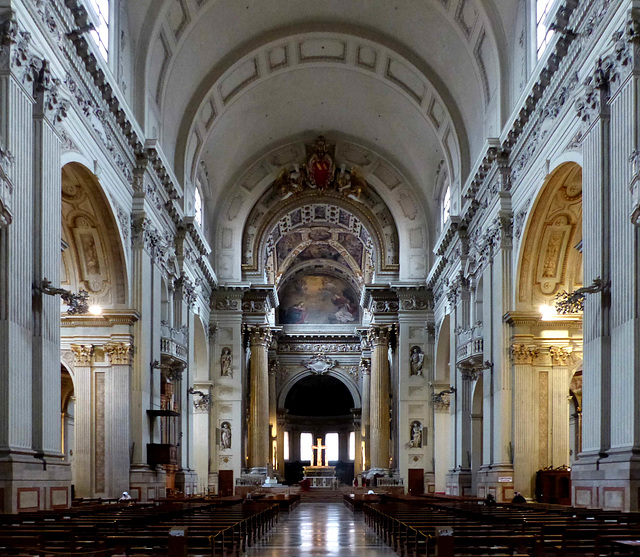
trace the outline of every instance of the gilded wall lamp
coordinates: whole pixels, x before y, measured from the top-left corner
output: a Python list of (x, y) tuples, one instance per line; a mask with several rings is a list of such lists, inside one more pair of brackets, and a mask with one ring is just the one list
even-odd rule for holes
[(40, 282), (42, 283), (34, 285), (34, 290), (43, 294), (53, 296), (60, 295), (64, 303), (68, 306), (67, 313), (70, 315), (76, 315), (89, 313), (90, 310), (88, 300), (89, 295), (87, 291), (82, 289), (76, 294), (64, 289), (51, 286), (51, 282), (45, 278)]
[(562, 315), (578, 313), (584, 311), (584, 300), (587, 294), (602, 292), (609, 287), (611, 281), (604, 282), (600, 277), (596, 277), (593, 281), (592, 285), (580, 288), (570, 293), (566, 291), (561, 291), (556, 295), (555, 308), (557, 313)]

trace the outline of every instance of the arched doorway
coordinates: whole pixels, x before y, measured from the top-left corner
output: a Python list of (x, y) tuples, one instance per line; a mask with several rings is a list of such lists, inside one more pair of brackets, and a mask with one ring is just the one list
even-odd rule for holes
[[(582, 269), (582, 169), (578, 164), (570, 162), (559, 165), (547, 178), (534, 204), (526, 225), (520, 250), (518, 280), (516, 286), (516, 310), (508, 315), (512, 329), (511, 357), (514, 367), (514, 409), (517, 414), (531, 417), (525, 421), (514, 417), (514, 489), (533, 498), (536, 472), (543, 469), (565, 469), (570, 466), (572, 458), (571, 452), (576, 444), (571, 435), (571, 414), (577, 414), (576, 408), (571, 410), (570, 388), (572, 372), (582, 360), (582, 312), (559, 313), (556, 309), (556, 296), (563, 291), (571, 292), (583, 286)], [(575, 436), (575, 417), (573, 427)]]
[(302, 466), (310, 466), (317, 455), (311, 455), (310, 448), (319, 440), (326, 448), (326, 460), (330, 466), (336, 466), (336, 476), (340, 482), (349, 484), (353, 478), (353, 466), (354, 454), (350, 454), (350, 438), (355, 434), (352, 411), (355, 406), (354, 398), (349, 389), (340, 379), (327, 375), (310, 374), (302, 377), (293, 384), (286, 394), (284, 405), (286, 416), (284, 428), (290, 443), (289, 454), (289, 465), (285, 467), (285, 477), (288, 482), (293, 483), (301, 479)]
[(74, 162), (63, 166), (61, 187), (62, 209), (62, 248), (60, 285), (74, 293), (82, 289), (88, 292), (90, 313), (83, 315), (70, 315), (61, 307), (61, 345), (63, 365), (62, 377), (65, 457), (72, 463), (73, 483), (76, 497), (115, 497), (129, 489), (128, 473), (130, 460), (129, 425), (129, 387), (132, 350), (131, 327), (137, 318), (127, 307), (128, 287), (126, 252), (121, 236), (129, 230), (121, 231), (97, 177), (83, 165)]

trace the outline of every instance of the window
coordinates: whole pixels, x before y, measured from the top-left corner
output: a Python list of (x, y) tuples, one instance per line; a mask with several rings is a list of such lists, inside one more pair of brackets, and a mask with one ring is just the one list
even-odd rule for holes
[(540, 59), (551, 39), (554, 32), (550, 28), (550, 13), (552, 6), (557, 2), (554, 0), (537, 0), (536, 19), (537, 51), (537, 58)]
[(444, 192), (442, 200), (442, 222), (443, 226), (450, 217), (451, 207), (451, 193), (450, 186), (447, 186)]
[(339, 433), (328, 433), (325, 435), (326, 455), (326, 459), (329, 461), (339, 461)]
[(202, 227), (203, 214), (202, 207), (202, 200), (199, 188), (196, 186), (194, 194), (194, 217), (197, 224)]
[(105, 60), (108, 60), (109, 44), (109, 0), (88, 0), (88, 4), (94, 25), (95, 29), (91, 33), (92, 36), (99, 48), (102, 55)]
[(301, 461), (311, 461), (313, 456), (313, 452), (312, 448), (313, 444), (313, 437), (311, 433), (300, 433), (300, 455)]
[(283, 450), (284, 456), (284, 460), (287, 461), (290, 459), (289, 431), (285, 431), (284, 434), (283, 445), (284, 443)]
[(349, 460), (354, 462), (355, 458), (355, 432), (351, 431), (349, 437)]

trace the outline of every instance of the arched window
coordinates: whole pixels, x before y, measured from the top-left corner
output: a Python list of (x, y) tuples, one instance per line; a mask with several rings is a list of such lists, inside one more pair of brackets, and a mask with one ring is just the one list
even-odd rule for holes
[(536, 15), (537, 59), (541, 58), (554, 33), (550, 27), (552, 22), (552, 18), (556, 10), (558, 4), (558, 0), (536, 0)]
[(451, 212), (451, 190), (448, 184), (443, 193), (442, 200), (442, 227), (446, 223), (450, 216)]
[(88, 0), (87, 4), (91, 15), (91, 19), (95, 29), (90, 33), (98, 46), (101, 53), (105, 60), (108, 60), (109, 50), (109, 0)]
[(197, 224), (202, 228), (203, 218), (203, 213), (202, 200), (199, 188), (200, 187), (196, 187), (194, 194), (194, 218)]

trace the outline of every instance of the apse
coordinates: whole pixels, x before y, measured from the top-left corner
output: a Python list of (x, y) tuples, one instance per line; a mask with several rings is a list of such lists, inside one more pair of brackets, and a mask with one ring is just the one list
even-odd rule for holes
[(338, 379), (324, 375), (312, 375), (299, 380), (291, 389), (286, 398), (285, 405), (290, 415), (324, 417), (349, 415), (351, 410), (354, 406), (354, 400), (347, 387)]

